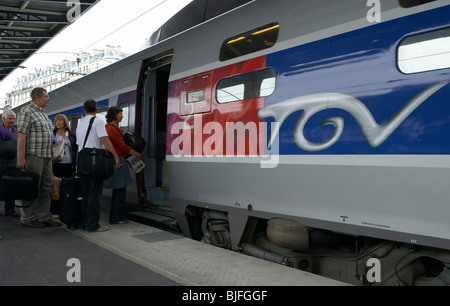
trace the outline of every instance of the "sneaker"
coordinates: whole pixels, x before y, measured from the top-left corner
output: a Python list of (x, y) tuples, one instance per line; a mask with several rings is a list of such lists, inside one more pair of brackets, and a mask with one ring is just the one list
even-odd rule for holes
[(61, 223), (56, 221), (53, 219), (49, 219), (47, 220), (42, 222), (44, 225), (49, 226), (59, 226), (63, 225)]
[(26, 227), (37, 228), (41, 228), (45, 227), (45, 224), (37, 221), (31, 221), (27, 223), (21, 223), (22, 225)]
[(99, 228), (91, 232), (103, 232), (108, 230), (107, 226), (100, 226)]

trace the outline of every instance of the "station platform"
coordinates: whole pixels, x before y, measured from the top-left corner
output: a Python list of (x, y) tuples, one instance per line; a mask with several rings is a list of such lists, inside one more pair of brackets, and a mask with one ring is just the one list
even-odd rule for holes
[[(132, 221), (123, 225), (111, 225), (107, 222), (108, 214), (102, 213), (100, 224), (108, 226), (108, 231), (96, 233), (83, 231), (79, 229), (71, 231), (64, 226), (38, 229), (25, 227), (20, 224), (20, 219), (0, 215), (0, 282), (0, 286), (253, 286), (349, 286), (347, 284), (232, 251), (223, 249), (186, 238), (180, 234)], [(72, 266), (68, 264), (68, 260), (74, 258), (79, 260), (80, 272), (80, 282), (69, 282), (67, 277)]]

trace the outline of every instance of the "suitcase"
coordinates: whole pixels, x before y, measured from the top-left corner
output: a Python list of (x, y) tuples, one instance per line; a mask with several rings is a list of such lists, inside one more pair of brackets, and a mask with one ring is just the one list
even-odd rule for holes
[[(7, 200), (18, 200), (33, 201), (39, 197), (39, 183), (40, 177), (38, 173), (32, 171), (24, 170), (12, 170), (2, 175), (0, 185), (0, 199)], [(18, 207), (25, 207), (23, 206), (15, 205)]]
[(67, 226), (67, 228), (72, 230), (81, 227), (82, 205), (82, 197), (81, 178), (76, 176), (69, 178), (63, 178), (60, 184), (59, 209), (60, 221)]

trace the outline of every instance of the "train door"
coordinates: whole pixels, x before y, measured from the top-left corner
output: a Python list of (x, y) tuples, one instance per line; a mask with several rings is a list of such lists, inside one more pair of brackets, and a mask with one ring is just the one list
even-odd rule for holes
[(142, 171), (142, 179), (141, 190), (144, 201), (144, 209), (148, 211), (170, 211), (169, 190), (167, 175), (165, 154), (166, 150), (166, 132), (167, 114), (168, 86), (172, 55), (166, 54), (144, 62), (143, 71), (140, 80), (140, 97), (137, 107), (137, 115), (140, 121), (139, 126), (142, 128), (141, 133), (147, 143), (143, 153), (143, 160), (146, 166)]

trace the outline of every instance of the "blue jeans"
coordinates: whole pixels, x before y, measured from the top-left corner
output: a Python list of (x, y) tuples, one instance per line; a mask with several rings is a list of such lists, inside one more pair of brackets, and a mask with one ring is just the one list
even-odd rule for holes
[[(0, 157), (0, 177), (5, 173), (16, 168), (17, 159), (16, 158), (10, 159), (1, 159)], [(15, 200), (8, 200), (6, 201), (5, 202), (5, 215), (7, 215), (13, 211), (14, 211)]]
[(125, 219), (125, 212), (126, 190), (126, 186), (125, 188), (117, 189), (113, 189), (112, 196), (109, 223), (114, 224)]
[(100, 226), (99, 222), (100, 218), (100, 203), (103, 191), (103, 180), (91, 179), (85, 178), (81, 178), (82, 188), (82, 194), (83, 198), (82, 203), (82, 219), (81, 221), (83, 230), (92, 231), (97, 230)]

